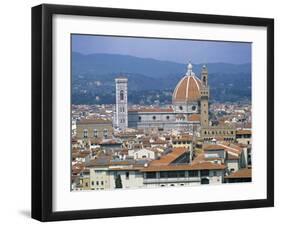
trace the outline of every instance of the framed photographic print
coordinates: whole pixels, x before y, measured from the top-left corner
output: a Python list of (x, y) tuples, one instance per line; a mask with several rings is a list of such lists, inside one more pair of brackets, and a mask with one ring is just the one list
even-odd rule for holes
[(264, 207), (274, 206), (274, 19), (152, 11), (43, 4), (32, 8), (32, 217), (41, 221), (47, 221), (127, 216)]

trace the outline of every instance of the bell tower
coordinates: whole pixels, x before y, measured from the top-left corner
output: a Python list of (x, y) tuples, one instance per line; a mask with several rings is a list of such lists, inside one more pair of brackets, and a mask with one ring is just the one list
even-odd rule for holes
[(119, 77), (115, 79), (116, 89), (116, 107), (115, 112), (116, 116), (115, 121), (115, 125), (122, 130), (127, 128), (128, 126), (128, 119), (127, 94), (127, 87), (128, 79), (125, 77)]
[(201, 81), (202, 87), (200, 92), (201, 96), (201, 102), (200, 100), (201, 110), (201, 126), (204, 127), (208, 127), (209, 125), (209, 94), (208, 77), (208, 71), (205, 65), (202, 67), (201, 76)]

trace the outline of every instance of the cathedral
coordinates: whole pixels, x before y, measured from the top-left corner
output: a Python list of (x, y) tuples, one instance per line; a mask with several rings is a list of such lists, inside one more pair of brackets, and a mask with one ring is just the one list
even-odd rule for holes
[(116, 106), (114, 118), (114, 126), (122, 130), (127, 128), (146, 129), (156, 129), (159, 131), (178, 129), (191, 130), (198, 126), (205, 127), (209, 127), (209, 116), (208, 112), (209, 108), (209, 97), (208, 74), (206, 66), (202, 67), (201, 76), (200, 80), (192, 70), (192, 65), (190, 62), (187, 67), (187, 71), (175, 87), (172, 97), (172, 105), (165, 108), (149, 108), (141, 107), (137, 109), (128, 109), (127, 94), (128, 82), (127, 78), (119, 77), (115, 79), (116, 89)]

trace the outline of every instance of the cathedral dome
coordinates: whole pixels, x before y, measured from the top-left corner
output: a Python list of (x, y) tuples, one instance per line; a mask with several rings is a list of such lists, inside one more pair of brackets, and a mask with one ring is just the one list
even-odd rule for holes
[(175, 89), (173, 95), (173, 103), (180, 102), (189, 102), (196, 101), (200, 100), (201, 80), (197, 77), (195, 75), (193, 71), (192, 73), (192, 66), (189, 62), (187, 69), (188, 69), (186, 75), (180, 80)]

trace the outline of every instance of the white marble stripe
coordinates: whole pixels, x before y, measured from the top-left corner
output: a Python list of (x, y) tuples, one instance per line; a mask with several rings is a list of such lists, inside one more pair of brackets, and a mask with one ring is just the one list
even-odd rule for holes
[(186, 88), (186, 100), (188, 97), (189, 83), (189, 81), (191, 76), (188, 76), (188, 78)]
[[(194, 78), (196, 84), (199, 91), (200, 93), (200, 88), (198, 83), (197, 78)], [(194, 77), (195, 77), (195, 76), (194, 75)]]

